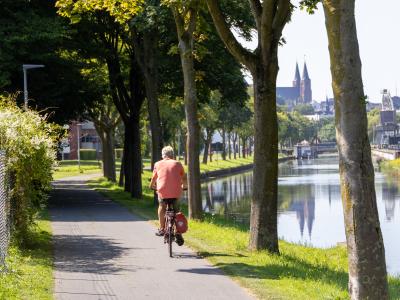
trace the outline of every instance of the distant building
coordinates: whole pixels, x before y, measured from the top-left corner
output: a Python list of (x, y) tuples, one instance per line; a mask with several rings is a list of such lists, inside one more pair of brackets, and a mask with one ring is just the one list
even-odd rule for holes
[(400, 97), (398, 96), (394, 96), (392, 97), (393, 105), (394, 109), (396, 110), (400, 110)]
[(379, 125), (375, 126), (374, 130), (373, 141), (374, 144), (385, 145), (396, 145), (400, 143), (399, 127), (397, 123), (396, 115), (396, 111), (394, 107), (392, 98), (388, 90), (384, 89), (382, 92), (382, 101), (380, 115), (380, 121)]
[(380, 111), (381, 107), (381, 103), (378, 103), (368, 102), (366, 108), (368, 112), (374, 109), (379, 109)]
[(321, 116), (321, 118), (326, 117), (330, 117), (334, 116), (335, 110), (334, 102), (334, 98), (330, 98), (326, 97), (326, 100), (321, 102), (313, 102), (312, 104), (314, 108), (315, 113)]
[[(92, 149), (96, 151), (96, 157), (101, 159), (101, 151), (102, 151), (100, 138), (94, 126), (93, 122), (87, 121), (82, 122), (72, 121), (68, 126), (68, 138), (63, 142), (63, 146), (62, 153), (63, 159), (69, 159), (74, 160), (78, 158), (78, 131), (79, 133), (79, 144), (81, 150), (86, 149)], [(77, 129), (79, 125), (79, 130)]]
[(304, 64), (302, 77), (300, 77), (300, 73), (298, 63), (296, 63), (295, 76), (291, 87), (276, 87), (276, 93), (278, 104), (286, 105), (291, 108), (298, 104), (311, 104), (312, 98), (311, 80), (309, 76), (307, 66), (305, 62)]

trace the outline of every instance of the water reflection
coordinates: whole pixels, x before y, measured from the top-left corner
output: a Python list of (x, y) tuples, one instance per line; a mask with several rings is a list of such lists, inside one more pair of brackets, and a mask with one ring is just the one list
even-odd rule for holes
[[(292, 161), (281, 165), (279, 174), (278, 213), (278, 232), (280, 237), (288, 241), (320, 247), (329, 247), (345, 241), (343, 217), (339, 182), (338, 165), (337, 157), (330, 157), (321, 159), (302, 161)], [(206, 211), (222, 215), (242, 223), (249, 224), (250, 206), (252, 194), (253, 177), (251, 172), (241, 174), (215, 180), (202, 185), (203, 206)], [(376, 172), (376, 189), (380, 218), (384, 239), (389, 273), (400, 273), (400, 242), (397, 237), (400, 226), (400, 211), (398, 203), (400, 198), (398, 187), (388, 182), (381, 173)]]
[(395, 186), (389, 186), (383, 183), (382, 188), (382, 197), (385, 207), (385, 213), (386, 221), (391, 221), (394, 217), (395, 210), (396, 206), (396, 197), (398, 194), (398, 188)]
[[(308, 236), (311, 238), (312, 232), (312, 228), (315, 218), (315, 197), (314, 190), (313, 186), (307, 185), (301, 185), (294, 187), (293, 186), (287, 187), (283, 187), (284, 190), (288, 188), (289, 192), (288, 203), (291, 205), (284, 211), (289, 212), (295, 212), (296, 216), (299, 226), (301, 237), (303, 237), (305, 222), (307, 225)], [(282, 192), (279, 195), (279, 203), (282, 204)], [(280, 205), (280, 210), (282, 213), (282, 205)]]

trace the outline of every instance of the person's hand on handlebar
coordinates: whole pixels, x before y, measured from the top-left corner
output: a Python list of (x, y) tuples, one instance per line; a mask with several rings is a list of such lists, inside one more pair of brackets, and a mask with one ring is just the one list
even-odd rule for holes
[(157, 191), (157, 187), (156, 180), (152, 179), (150, 179), (150, 181), (149, 188), (155, 191)]

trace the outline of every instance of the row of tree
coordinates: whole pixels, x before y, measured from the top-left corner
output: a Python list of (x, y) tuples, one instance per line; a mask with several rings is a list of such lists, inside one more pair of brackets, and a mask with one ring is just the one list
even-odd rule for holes
[[(96, 113), (96, 106), (105, 119), (116, 120), (109, 104), (113, 103), (124, 125), (124, 147), (121, 177), (126, 191), (136, 198), (141, 198), (141, 125), (143, 114), (147, 114), (151, 135), (152, 163), (159, 159), (164, 136), (171, 120), (161, 121), (160, 100), (172, 103), (183, 94), (187, 144), (189, 199), (189, 218), (202, 219), (202, 201), (200, 193), (199, 149), (201, 113), (205, 114), (206, 123), (215, 101), (219, 102), (217, 91), (221, 94), (222, 107), (226, 107), (226, 120), (245, 111), (247, 95), (241, 69), (242, 65), (251, 73), (254, 84), (253, 123), (254, 129), (250, 136), (254, 136), (254, 175), (249, 247), (279, 254), (277, 227), (277, 194), (279, 129), (276, 99), (276, 81), (278, 70), (278, 47), (284, 43), (282, 32), (296, 6), (289, 0), (217, 0), (129, 0), (57, 0), (56, 5), (60, 15), (69, 19), (72, 24), (56, 17), (52, 1), (3, 0), (1, 18), (21, 21), (2, 23), (11, 25), (0, 29), (5, 41), (0, 61), (4, 70), (0, 82), (5, 89), (12, 90), (22, 78), (14, 72), (26, 58), (53, 66), (40, 71), (41, 77), (33, 87), (44, 101), (36, 104), (40, 108), (57, 107), (63, 118), (79, 115), (75, 110)], [(388, 291), (384, 249), (377, 211), (374, 184), (374, 175), (367, 132), (367, 121), (354, 12), (355, 0), (303, 0), (300, 4), (312, 13), (321, 1), (325, 13), (336, 111), (335, 124), (340, 160), (340, 169), (347, 243), (349, 255), (349, 289), (352, 299), (388, 299)], [(252, 52), (241, 45), (232, 30), (246, 39), (256, 38), (258, 47)], [(38, 46), (44, 40), (50, 41), (45, 53)], [(211, 132), (213, 124), (203, 124)], [(72, 104), (64, 105), (69, 97)], [(232, 105), (239, 105), (236, 113)], [(87, 88), (92, 81), (94, 88)]]

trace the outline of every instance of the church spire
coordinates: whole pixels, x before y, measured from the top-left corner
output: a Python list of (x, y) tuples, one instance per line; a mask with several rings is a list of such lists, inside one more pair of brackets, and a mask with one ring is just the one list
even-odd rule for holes
[(301, 79), (299, 69), (298, 63), (296, 62), (295, 76), (293, 82), (293, 87), (300, 87)]
[(309, 76), (306, 62), (304, 62), (304, 65), (302, 78), (300, 88), (300, 96), (302, 103), (310, 103), (313, 101), (312, 100), (311, 80)]
[(303, 74), (302, 79), (305, 80), (310, 80), (307, 67), (306, 62), (304, 62)]

